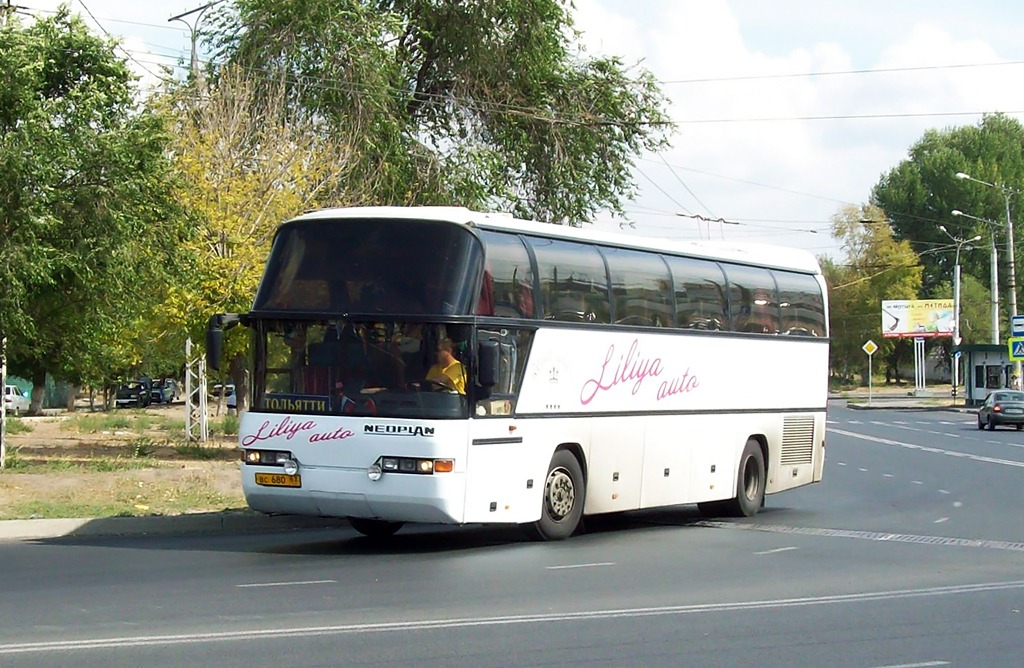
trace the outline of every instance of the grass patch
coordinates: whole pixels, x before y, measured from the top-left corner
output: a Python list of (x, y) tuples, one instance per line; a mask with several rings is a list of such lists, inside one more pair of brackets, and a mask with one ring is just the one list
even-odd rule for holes
[(61, 423), (61, 429), (65, 431), (74, 431), (80, 433), (98, 433), (110, 431), (131, 429), (134, 423), (131, 416), (125, 413), (117, 413), (115, 414), (77, 414)]
[(240, 424), (240, 420), (237, 414), (229, 414), (225, 416), (221, 422), (221, 430), (223, 434), (231, 436), (237, 436)]
[[(61, 518), (99, 518), (141, 516), (167, 516), (195, 512), (213, 512), (247, 507), (241, 490), (225, 492), (218, 489), (213, 474), (206, 471), (178, 472), (171, 477), (154, 479), (130, 474), (93, 474), (83, 477), (86, 484), (70, 489), (54, 486), (47, 489), (22, 485), (24, 490), (4, 505), (0, 505), (0, 519)], [(3, 490), (3, 476), (0, 476), (0, 494)], [(83, 476), (78, 475), (77, 480), (82, 483)]]
[[(195, 445), (183, 445), (173, 448), (177, 453), (183, 457), (201, 461), (207, 461), (221, 459), (225, 458), (225, 450), (218, 447), (206, 447)], [(232, 450), (232, 459), (236, 453)]]
[(39, 475), (69, 473), (105, 473), (158, 468), (162, 465), (156, 459), (148, 458), (122, 457), (106, 457), (91, 459), (58, 458), (43, 460), (34, 460), (25, 458), (16, 451), (8, 454), (6, 464), (2, 472), (35, 474)]
[(6, 420), (6, 434), (19, 434), (30, 433), (33, 431), (33, 427), (25, 421), (17, 417), (8, 417)]

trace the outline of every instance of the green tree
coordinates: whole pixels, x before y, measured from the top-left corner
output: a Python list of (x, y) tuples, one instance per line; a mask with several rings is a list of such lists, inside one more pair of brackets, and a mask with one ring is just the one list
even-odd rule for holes
[[(1024, 128), (1019, 121), (1000, 114), (987, 116), (977, 125), (929, 131), (909, 149), (909, 157), (884, 175), (873, 189), (871, 202), (886, 211), (897, 239), (908, 240), (922, 259), (924, 291), (928, 292), (953, 276), (954, 252), (935, 252), (950, 250), (949, 239), (937, 226), (944, 225), (953, 236), (966, 239), (980, 234), (983, 240), (960, 255), (963, 273), (988, 286), (991, 265), (990, 240), (995, 236), (1001, 263), (1005, 263), (1006, 200), (1000, 190), (957, 178), (956, 173), (966, 173), (977, 179), (1015, 189), (1024, 187)], [(1019, 194), (1010, 198), (1011, 218), (1016, 218), (1021, 203)], [(999, 274), (1003, 284), (1000, 288), (1005, 310), (1007, 272), (1004, 265)], [(959, 210), (977, 218), (994, 221), (990, 224), (964, 216), (952, 216), (951, 210)], [(1005, 311), (999, 322), (1007, 330), (1009, 320)], [(983, 340), (965, 337), (969, 343), (979, 343)], [(1015, 250), (1015, 264), (1019, 264), (1020, 254)], [(1023, 232), (1014, 222), (1015, 235)]]
[[(635, 190), (630, 171), (638, 154), (664, 147), (670, 124), (663, 110), (666, 102), (653, 77), (644, 69), (627, 67), (620, 59), (589, 57), (575, 46), (570, 3), (560, 0), (312, 0), (288, 3), (265, 0), (240, 0), (220, 11), (209, 36), (218, 58), (264, 75), (268, 86), (287, 83), (289, 104), (317, 122), (318, 130), (336, 137), (356, 138), (354, 179), (335, 182), (330, 199), (334, 203), (395, 204), (444, 204), (507, 210), (524, 217), (579, 225), (604, 208), (619, 212)], [(370, 196), (355, 201), (349, 187), (353, 182), (378, 184)]]
[(861, 348), (868, 339), (873, 340), (880, 348), (874, 360), (885, 359), (891, 373), (905, 354), (907, 346), (891, 339), (881, 338), (881, 301), (896, 299), (917, 299), (921, 285), (922, 267), (909, 242), (895, 239), (884, 211), (874, 206), (867, 205), (862, 207), (848, 206), (833, 218), (832, 235), (841, 241), (847, 260), (843, 266), (823, 259), (823, 270), (830, 289), (831, 321), (831, 339), (830, 364), (833, 376), (847, 382), (854, 378), (855, 371), (859, 371), (866, 382), (867, 356)]
[(169, 193), (164, 126), (160, 118), (137, 107), (135, 82), (126, 64), (114, 54), (114, 44), (93, 36), (82, 21), (63, 7), (54, 15), (24, 26), (11, 16), (0, 28), (6, 82), (0, 89), (0, 250), (0, 294), (0, 326), (8, 336), (11, 370), (34, 380), (32, 411), (40, 409), (46, 373), (74, 384), (100, 381), (116, 371), (125, 372), (141, 363), (141, 349), (147, 343), (146, 315), (159, 299), (182, 234)]

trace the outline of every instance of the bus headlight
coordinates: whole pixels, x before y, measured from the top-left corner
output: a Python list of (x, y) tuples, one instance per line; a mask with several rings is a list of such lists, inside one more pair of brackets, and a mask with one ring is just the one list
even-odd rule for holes
[(454, 471), (454, 459), (435, 459), (412, 457), (381, 456), (373, 465), (369, 471), (375, 469), (375, 473), (370, 476), (372, 480), (378, 480), (383, 473), (391, 473), (425, 475), (432, 475), (438, 473), (450, 473)]
[(375, 463), (367, 469), (367, 473), (368, 477), (371, 481), (378, 481), (382, 476), (383, 472), (379, 464)]
[(283, 469), (285, 474), (290, 475), (295, 475), (298, 471), (298, 464), (296, 460), (292, 459), (286, 459), (283, 463)]

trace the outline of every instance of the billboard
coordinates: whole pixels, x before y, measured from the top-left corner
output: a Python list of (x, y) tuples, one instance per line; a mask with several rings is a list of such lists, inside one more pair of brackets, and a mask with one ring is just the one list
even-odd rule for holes
[(954, 328), (954, 302), (950, 299), (934, 299), (930, 300), (882, 300), (882, 335), (886, 338), (910, 338), (952, 336)]

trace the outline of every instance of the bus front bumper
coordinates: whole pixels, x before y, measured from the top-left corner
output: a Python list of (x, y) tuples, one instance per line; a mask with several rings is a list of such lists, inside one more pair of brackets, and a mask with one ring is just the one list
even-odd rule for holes
[(278, 487), (255, 484), (255, 474), (280, 472), (271, 468), (243, 466), (243, 492), (251, 508), (260, 512), (327, 517), (355, 517), (379, 519), (390, 521), (457, 524), (464, 521), (465, 477), (460, 472), (427, 475), (386, 473), (377, 480), (370, 480), (365, 469), (305, 468), (301, 470), (301, 487)]

